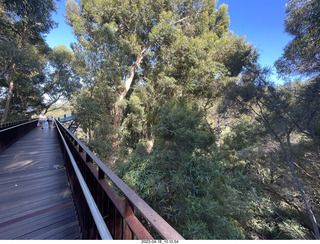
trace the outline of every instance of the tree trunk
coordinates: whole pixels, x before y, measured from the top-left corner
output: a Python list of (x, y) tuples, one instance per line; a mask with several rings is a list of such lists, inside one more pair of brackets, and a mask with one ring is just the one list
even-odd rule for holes
[(292, 148), (290, 139), (290, 135), (292, 131), (292, 128), (289, 129), (286, 136), (288, 149), (287, 150), (283, 142), (277, 134), (269, 123), (268, 120), (263, 117), (264, 121), (270, 130), (271, 132), (276, 138), (279, 143), (282, 150), (285, 154), (287, 163), (290, 169), (290, 171), (296, 183), (298, 189), (301, 194), (303, 200), (309, 217), (310, 222), (311, 222), (314, 233), (315, 239), (319, 240), (320, 239), (320, 235), (318, 225), (315, 216), (307, 198), (304, 188), (296, 173), (294, 166), (294, 153)]
[(309, 218), (310, 221), (312, 225), (314, 232), (315, 239), (319, 240), (320, 239), (320, 235), (318, 225), (314, 214), (310, 205), (303, 187), (296, 173), (294, 166), (294, 152), (292, 148), (290, 139), (290, 135), (293, 129), (294, 128), (288, 128), (288, 130), (286, 133), (286, 140), (288, 148), (286, 148), (284, 143), (282, 140), (273, 128), (268, 119), (264, 114), (262, 107), (258, 102), (257, 105), (260, 109), (260, 113), (255, 110), (252, 106), (248, 106), (263, 122), (269, 131), (274, 135), (276, 139), (279, 143), (281, 149), (286, 156), (286, 160), (289, 167), (292, 175), (300, 192), (304, 202)]
[(141, 51), (137, 58), (135, 63), (132, 67), (124, 83), (124, 87), (120, 94), (118, 101), (115, 103), (114, 108), (114, 127), (113, 129), (115, 134), (114, 135), (115, 143), (116, 147), (118, 145), (117, 141), (118, 135), (117, 130), (121, 124), (122, 120), (123, 113), (123, 109), (119, 106), (122, 100), (124, 99), (128, 92), (132, 84), (136, 70), (141, 64), (146, 52), (149, 48), (151, 45), (151, 43), (148, 43), (146, 47)]
[(126, 80), (125, 82), (125, 86), (123, 90), (120, 95), (120, 101), (125, 98), (125, 97), (131, 86), (135, 73), (136, 70), (141, 64), (147, 50), (150, 48), (151, 44), (152, 43), (148, 43), (146, 47), (141, 51), (137, 58), (135, 63), (131, 69), (129, 75)]
[[(8, 93), (6, 102), (3, 115), (1, 121), (1, 126), (6, 121), (10, 108), (10, 104), (13, 93), (14, 85), (14, 80), (16, 65), (17, 64), (13, 61), (11, 68), (11, 70), (8, 81), (9, 85), (9, 91)], [(24, 39), (26, 34), (29, 30), (31, 28), (25, 27), (22, 33), (21, 34), (20, 39), (18, 39), (17, 45), (19, 51), (22, 48)]]
[(91, 125), (89, 125), (88, 133), (89, 141), (87, 142), (91, 142), (92, 140), (92, 134)]
[(314, 235), (317, 240), (319, 240), (320, 239), (320, 235), (317, 221), (308, 200), (302, 184), (297, 175), (294, 166), (294, 155), (290, 140), (290, 131), (287, 135), (287, 142), (289, 149), (289, 153), (287, 150), (286, 154), (287, 162), (290, 169), (292, 175), (294, 179), (301, 194), (303, 200), (306, 207), (307, 212), (309, 216), (310, 221), (311, 221), (314, 232)]
[(14, 85), (14, 77), (16, 65), (14, 62), (12, 65), (11, 71), (9, 77), (9, 89), (5, 106), (3, 115), (1, 121), (1, 125), (3, 125), (6, 121), (10, 108), (10, 104), (13, 93)]
[(293, 163), (290, 161), (289, 160), (288, 164), (292, 175), (296, 183), (301, 194), (309, 216), (310, 221), (311, 221), (314, 232), (314, 235), (317, 240), (319, 240), (320, 239), (320, 235), (318, 226), (317, 221), (314, 214), (312, 209), (309, 203), (303, 187), (297, 175), (296, 174)]

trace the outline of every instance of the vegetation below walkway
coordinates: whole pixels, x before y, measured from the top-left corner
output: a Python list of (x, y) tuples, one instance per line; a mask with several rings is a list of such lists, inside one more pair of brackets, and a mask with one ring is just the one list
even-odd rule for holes
[(275, 64), (278, 74), (291, 81), (277, 87), (270, 82), (268, 70), (258, 64), (258, 51), (243, 38), (229, 30), (228, 6), (212, 0), (193, 1), (185, 0), (138, 0), (132, 1), (94, 0), (66, 1), (67, 20), (77, 38), (70, 51), (64, 45), (50, 50), (42, 36), (55, 26), (50, 16), (55, 7), (54, 0), (17, 1), (0, 1), (0, 102), (2, 110), (2, 122), (24, 118), (44, 111), (56, 115), (52, 105), (59, 101), (68, 101), (69, 109), (76, 115), (80, 128), (78, 136), (113, 170), (179, 232), (187, 239), (319, 239), (320, 201), (319, 195), (320, 183), (320, 73), (319, 62), (320, 44), (319, 23), (320, 5), (318, 0), (289, 0), (286, 10), (285, 31), (292, 36), (281, 57)]

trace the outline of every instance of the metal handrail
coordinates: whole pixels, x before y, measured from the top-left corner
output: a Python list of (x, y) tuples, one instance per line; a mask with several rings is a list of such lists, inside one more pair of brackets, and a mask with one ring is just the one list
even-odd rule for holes
[[(80, 163), (79, 165), (87, 169), (89, 174), (96, 178), (96, 183), (109, 195), (110, 199), (117, 208), (123, 219), (130, 229), (134, 229), (139, 232), (133, 231), (137, 236), (138, 240), (140, 235), (144, 239), (152, 239), (152, 237), (142, 225), (136, 217), (134, 213), (134, 209), (137, 209), (147, 221), (157, 232), (162, 238), (169, 240), (184, 240), (184, 238), (171, 226), (141, 198), (117, 176), (78, 139), (59, 122), (56, 120), (57, 127), (61, 126), (64, 131), (65, 135), (73, 149), (74, 155), (77, 159), (79, 163), (81, 160), (84, 164)], [(125, 196), (125, 203), (117, 196), (105, 179), (106, 175), (113, 183)], [(93, 161), (97, 165), (93, 166)]]
[(4, 123), (1, 125), (0, 123), (0, 129), (5, 128), (11, 127), (18, 124), (22, 124), (22, 123), (30, 121), (30, 119), (25, 119), (23, 120), (17, 121)]
[(58, 131), (60, 135), (66, 150), (68, 154), (73, 167), (79, 182), (84, 195), (96, 225), (100, 236), (102, 240), (113, 240), (109, 230), (106, 225), (96, 204), (81, 173), (67, 144), (61, 132), (59, 127), (57, 126)]
[(14, 125), (0, 130), (0, 152), (2, 152), (16, 141), (29, 132), (36, 127), (37, 123), (37, 119), (35, 119), (28, 122), (23, 123), (16, 122), (17, 125)]
[(0, 128), (0, 132), (2, 132), (13, 129), (17, 127), (22, 126), (27, 124), (32, 123), (38, 119), (35, 119), (21, 124), (16, 124), (18, 125), (11, 126), (8, 128), (3, 129), (1, 130)]

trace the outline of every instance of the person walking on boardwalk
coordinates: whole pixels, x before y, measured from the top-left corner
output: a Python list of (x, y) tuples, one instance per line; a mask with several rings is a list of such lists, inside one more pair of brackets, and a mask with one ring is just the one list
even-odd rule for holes
[(49, 128), (51, 128), (52, 122), (52, 117), (50, 114), (47, 119)]
[(44, 113), (42, 113), (39, 117), (39, 122), (42, 130), (43, 128), (44, 130), (44, 124), (46, 120), (46, 117)]

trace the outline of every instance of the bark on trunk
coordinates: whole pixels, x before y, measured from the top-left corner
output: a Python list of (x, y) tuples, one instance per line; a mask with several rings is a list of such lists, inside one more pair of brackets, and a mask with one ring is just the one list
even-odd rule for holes
[[(3, 115), (1, 121), (1, 126), (6, 121), (10, 108), (10, 104), (13, 93), (14, 85), (14, 78), (15, 74), (16, 64), (12, 58), (12, 64), (10, 73), (8, 81), (9, 85), (9, 91), (8, 93), (6, 102)], [(18, 39), (17, 46), (19, 50), (22, 48), (24, 40), (25, 37), (30, 28), (26, 26), (21, 34), (20, 39)]]
[(147, 50), (148, 50), (151, 45), (149, 42), (146, 47), (141, 51), (137, 58), (135, 63), (132, 67), (125, 81), (124, 87), (120, 94), (118, 101), (115, 103), (114, 110), (114, 131), (116, 134), (114, 135), (114, 139), (117, 139), (118, 135), (117, 130), (121, 124), (122, 120), (123, 111), (120, 106), (119, 106), (122, 100), (124, 99), (128, 92), (132, 84), (135, 74), (137, 68), (141, 65), (142, 61), (145, 56)]
[(146, 47), (141, 51), (137, 58), (135, 63), (131, 69), (129, 75), (126, 80), (125, 82), (125, 86), (123, 90), (120, 95), (119, 101), (120, 101), (125, 98), (125, 97), (131, 86), (136, 70), (141, 64), (147, 50), (148, 50), (151, 45), (151, 43), (148, 43)]
[(148, 43), (146, 47), (140, 52), (137, 58), (135, 63), (128, 74), (126, 80), (125, 80), (123, 89), (120, 93), (119, 99), (118, 100), (115, 104), (113, 110), (114, 117), (113, 118), (113, 152), (111, 156), (110, 155), (110, 160), (111, 164), (115, 163), (117, 159), (116, 153), (119, 143), (118, 134), (118, 130), (121, 125), (122, 122), (123, 110), (120, 105), (122, 100), (124, 99), (128, 92), (132, 84), (135, 74), (136, 70), (141, 64), (146, 54), (146, 51), (150, 48), (151, 44), (152, 43)]
[(297, 175), (296, 174), (293, 163), (292, 162), (288, 162), (291, 173), (295, 181), (302, 196), (302, 198), (306, 207), (308, 215), (313, 227), (314, 233), (315, 238), (318, 240), (320, 239), (320, 235), (318, 226), (317, 221), (308, 200), (303, 187)]
[(294, 166), (294, 155), (290, 140), (290, 133), (288, 133), (287, 138), (287, 142), (289, 149), (289, 153), (287, 150), (286, 152), (286, 156), (287, 162), (289, 166), (291, 173), (295, 181), (300, 192), (306, 208), (307, 212), (309, 216), (310, 221), (311, 221), (314, 232), (315, 239), (319, 240), (320, 239), (320, 235), (317, 221), (314, 214), (310, 204), (308, 200), (303, 186), (296, 173)]
[(88, 134), (89, 138), (89, 143), (92, 139), (92, 132), (91, 127), (89, 124)]
[(289, 149), (287, 149), (282, 141), (278, 136), (277, 134), (270, 125), (266, 119), (265, 121), (266, 123), (271, 131), (271, 132), (276, 138), (280, 144), (280, 146), (282, 150), (285, 154), (287, 163), (290, 169), (291, 174), (293, 177), (295, 182), (304, 202), (309, 218), (310, 222), (311, 222), (314, 233), (315, 239), (319, 240), (320, 239), (320, 235), (317, 221), (308, 200), (303, 186), (301, 182), (296, 173), (294, 166), (294, 152), (291, 145), (290, 135), (292, 130), (292, 128), (287, 131), (286, 140), (288, 148)]
[(9, 90), (7, 96), (7, 98), (5, 106), (3, 115), (1, 121), (1, 125), (3, 125), (6, 121), (10, 108), (10, 103), (12, 98), (14, 86), (14, 77), (16, 65), (17, 64), (13, 63), (10, 74), (9, 79)]

